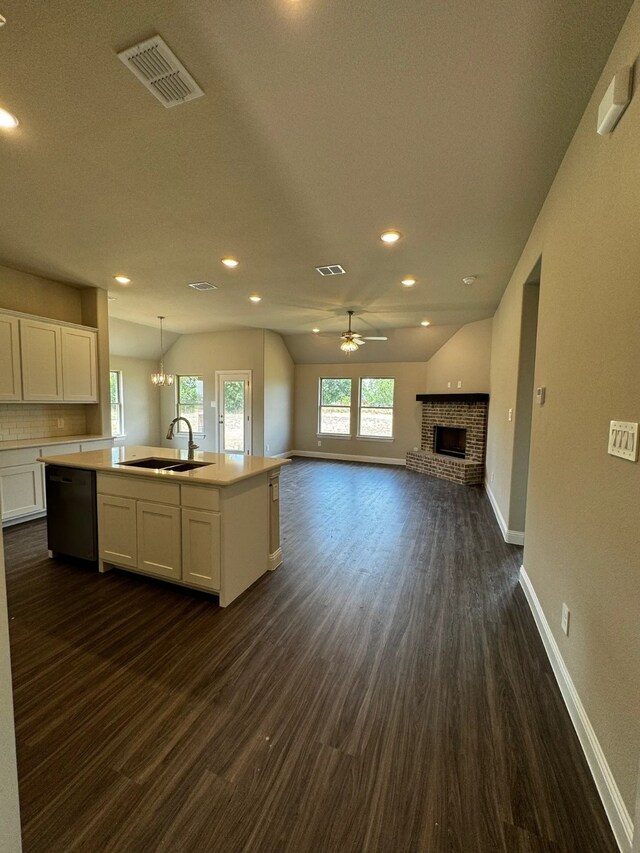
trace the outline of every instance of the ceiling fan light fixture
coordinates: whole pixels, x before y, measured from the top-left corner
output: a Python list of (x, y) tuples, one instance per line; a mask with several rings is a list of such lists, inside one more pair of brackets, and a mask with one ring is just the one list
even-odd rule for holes
[(340, 349), (346, 353), (350, 353), (358, 350), (358, 346), (353, 339), (349, 338), (343, 340), (340, 345)]

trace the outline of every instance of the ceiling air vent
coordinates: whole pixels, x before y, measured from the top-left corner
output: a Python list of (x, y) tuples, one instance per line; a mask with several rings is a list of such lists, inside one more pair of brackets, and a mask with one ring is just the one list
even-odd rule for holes
[(341, 275), (346, 273), (346, 271), (341, 265), (337, 264), (331, 264), (333, 265), (321, 266), (316, 268), (319, 273), (323, 276)]
[(202, 282), (198, 282), (190, 283), (188, 286), (196, 290), (201, 291), (205, 291), (214, 290), (218, 288), (213, 284), (205, 281), (200, 281)]
[(159, 101), (167, 108), (181, 104), (205, 94), (160, 36), (156, 36), (119, 53), (118, 57)]

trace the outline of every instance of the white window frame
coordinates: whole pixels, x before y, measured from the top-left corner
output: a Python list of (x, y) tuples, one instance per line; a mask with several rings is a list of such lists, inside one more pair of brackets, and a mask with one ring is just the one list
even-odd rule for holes
[[(352, 377), (344, 376), (323, 376), (319, 378), (318, 389), (317, 435), (319, 438), (352, 439), (352, 430), (353, 390), (354, 381)], [(326, 380), (347, 380), (350, 384), (349, 406), (322, 406), (322, 383)], [(322, 417), (322, 408), (337, 408), (344, 409), (348, 408), (349, 412), (349, 433), (324, 433), (321, 431)]]
[[(358, 426), (357, 439), (365, 441), (382, 441), (390, 442), (394, 441), (395, 417), (395, 386), (396, 378), (392, 376), (360, 376), (358, 384), (358, 394), (357, 405), (358, 409), (357, 416), (357, 424)], [(362, 385), (365, 380), (382, 380), (387, 379), (393, 381), (393, 398), (391, 407), (392, 427), (391, 436), (362, 435), (361, 431), (361, 417), (362, 409), (369, 410), (374, 410), (381, 407), (362, 406)]]
[[(113, 434), (113, 424), (112, 427), (112, 438), (119, 438), (125, 436), (124, 417), (124, 405), (123, 382), (123, 371), (119, 369), (110, 369), (109, 374), (116, 374), (116, 384), (118, 396), (118, 400), (116, 404), (118, 407), (119, 432)], [(110, 399), (110, 411), (112, 404)]]
[[(176, 375), (175, 390), (176, 417), (182, 417), (180, 410), (180, 405), (192, 405), (180, 402), (180, 379), (183, 377), (195, 378), (201, 380), (203, 384), (202, 415), (202, 422), (204, 426), (204, 401), (205, 397), (204, 392), (204, 381), (202, 373), (189, 373)], [(181, 420), (176, 425), (176, 433), (180, 435), (187, 435), (188, 431)], [(194, 430), (192, 434), (204, 437), (204, 431), (198, 431)]]

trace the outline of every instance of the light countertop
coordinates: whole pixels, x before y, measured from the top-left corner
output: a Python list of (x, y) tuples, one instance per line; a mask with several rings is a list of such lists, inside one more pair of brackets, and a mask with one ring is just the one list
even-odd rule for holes
[(93, 470), (104, 473), (116, 473), (120, 475), (172, 480), (194, 484), (221, 486), (229, 485), (279, 468), (291, 461), (283, 458), (248, 456), (241, 454), (223, 454), (195, 451), (194, 461), (209, 463), (205, 466), (184, 472), (139, 468), (118, 464), (127, 461), (154, 457), (179, 461), (187, 461), (187, 450), (144, 446), (121, 446), (103, 450), (97, 450), (50, 457), (44, 455), (38, 460), (49, 464)]
[(106, 435), (85, 434), (81, 435), (67, 435), (42, 438), (36, 438), (9, 440), (0, 441), (0, 450), (46, 447), (46, 446), (88, 442), (94, 441), (111, 439), (112, 435)]

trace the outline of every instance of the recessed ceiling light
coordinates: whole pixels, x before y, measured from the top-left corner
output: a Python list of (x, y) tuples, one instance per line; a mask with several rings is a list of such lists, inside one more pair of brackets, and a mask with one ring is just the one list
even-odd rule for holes
[(315, 335), (316, 334), (320, 332), (320, 329), (318, 328), (313, 328), (312, 331)]
[(6, 23), (6, 19), (4, 16), (0, 15), (0, 27), (4, 26)]
[(236, 259), (231, 257), (225, 257), (220, 260), (222, 264), (229, 268), (234, 268), (238, 266), (240, 262)]
[(0, 128), (8, 129), (12, 129), (18, 126), (19, 122), (17, 118), (12, 114), (0, 107)]
[(421, 321), (421, 326), (426, 327), (427, 327), (430, 325), (430, 321)]
[(407, 277), (401, 281), (402, 285), (406, 287), (411, 287), (416, 284), (416, 279), (412, 277)]
[(251, 302), (257, 303), (261, 301), (262, 297), (261, 297), (258, 295), (251, 295), (249, 298)]
[(401, 236), (399, 232), (394, 230), (384, 231), (380, 236), (380, 239), (384, 242), (388, 244), (392, 244), (398, 241)]
[(472, 275), (464, 277), (463, 277), (462, 281), (465, 285), (469, 286), (473, 284), (476, 280), (478, 276)]
[(114, 275), (114, 280), (123, 285), (127, 285), (131, 282), (130, 278), (124, 275)]

